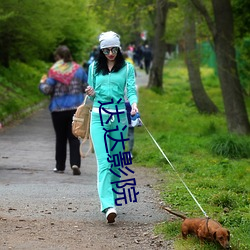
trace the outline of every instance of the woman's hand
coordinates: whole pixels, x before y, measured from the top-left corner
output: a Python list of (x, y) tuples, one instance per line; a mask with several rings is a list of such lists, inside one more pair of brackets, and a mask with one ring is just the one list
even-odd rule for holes
[(94, 97), (95, 96), (95, 92), (93, 88), (91, 86), (87, 86), (87, 89), (86, 87), (85, 91), (88, 96), (90, 96)]
[(131, 114), (132, 116), (136, 114), (138, 111), (137, 104), (135, 103), (134, 102), (131, 106)]

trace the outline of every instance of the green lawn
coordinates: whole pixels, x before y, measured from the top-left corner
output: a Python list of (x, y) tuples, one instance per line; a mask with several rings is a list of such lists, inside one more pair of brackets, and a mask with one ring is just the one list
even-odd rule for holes
[[(139, 108), (143, 122), (155, 139), (173, 166), (171, 166), (157, 147), (143, 126), (135, 129), (134, 165), (158, 168), (163, 180), (156, 188), (160, 190), (161, 196), (165, 204), (169, 206), (174, 210), (183, 212), (190, 217), (200, 217), (204, 215), (180, 180), (184, 181), (207, 214), (213, 219), (218, 221), (231, 231), (231, 241), (232, 249), (250, 249), (250, 222), (249, 205), (250, 199), (249, 195), (250, 149), (250, 137), (242, 137), (228, 134), (223, 108), (222, 98), (218, 80), (212, 69), (204, 67), (201, 70), (204, 86), (213, 102), (218, 106), (220, 113), (216, 115), (203, 115), (198, 113), (193, 101), (189, 86), (187, 72), (185, 66), (181, 60), (173, 60), (168, 63), (164, 70), (164, 93), (160, 94), (145, 88), (139, 90), (140, 101)], [(155, 233), (163, 233), (167, 239), (175, 239), (175, 249), (201, 249), (199, 241), (193, 237), (188, 243), (178, 238), (180, 231), (181, 219), (175, 221), (163, 223), (156, 226)], [(214, 244), (205, 244), (202, 249), (218, 249)], [(250, 101), (248, 96), (247, 107), (250, 108)]]

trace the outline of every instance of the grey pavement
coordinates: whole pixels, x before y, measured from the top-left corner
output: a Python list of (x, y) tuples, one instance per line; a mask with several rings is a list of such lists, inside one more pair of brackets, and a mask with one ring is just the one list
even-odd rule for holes
[(149, 79), (148, 75), (146, 75), (144, 70), (142, 70), (137, 67), (136, 68), (136, 82), (139, 88), (142, 87), (143, 87), (147, 86), (148, 82), (148, 77)]
[[(73, 176), (67, 159), (67, 166), (64, 174), (57, 174), (52, 171), (55, 165), (54, 155), (55, 141), (54, 133), (50, 116), (49, 110), (45, 107), (39, 110), (32, 115), (10, 127), (5, 128), (0, 130), (0, 218), (11, 215), (26, 218), (38, 218), (49, 217), (58, 220), (62, 219), (66, 220), (77, 221), (81, 220), (88, 221), (104, 221), (104, 216), (100, 212), (99, 200), (96, 185), (96, 175), (97, 167), (94, 153), (82, 160), (81, 170), (82, 176)], [(138, 202), (125, 204), (118, 208), (119, 217), (117, 221), (135, 221), (143, 223), (153, 223), (166, 220), (167, 216), (165, 212), (160, 210), (156, 191), (150, 187), (158, 181), (153, 170), (131, 167), (135, 172), (135, 176), (137, 183), (136, 190), (140, 192), (138, 196)], [(143, 86), (143, 81), (147, 80), (147, 76), (144, 74), (138, 76), (138, 85)]]

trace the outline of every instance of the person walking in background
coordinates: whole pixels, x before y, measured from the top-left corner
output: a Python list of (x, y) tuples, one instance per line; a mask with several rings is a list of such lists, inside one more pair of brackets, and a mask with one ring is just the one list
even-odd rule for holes
[(131, 63), (134, 67), (134, 62), (132, 58), (128, 56), (130, 55), (127, 55), (130, 53), (127, 51), (125, 51), (122, 53), (125, 60), (125, 61)]
[(134, 61), (137, 66), (141, 69), (143, 69), (143, 61), (142, 63), (143, 55), (143, 48), (141, 44), (139, 44), (139, 45), (135, 47), (134, 53), (135, 57)]
[(89, 58), (87, 62), (85, 67), (83, 68), (87, 68), (86, 69), (88, 73), (88, 68), (91, 63), (97, 59), (99, 53), (99, 49), (98, 46), (94, 46), (91, 52), (90, 53)]
[(95, 45), (90, 53), (88, 62), (89, 66), (93, 61), (97, 59), (99, 52), (97, 45), (96, 47)]
[(80, 169), (81, 159), (79, 150), (80, 142), (72, 133), (72, 118), (77, 108), (84, 101), (84, 91), (87, 81), (87, 74), (80, 65), (73, 61), (70, 50), (67, 46), (59, 46), (56, 50), (54, 55), (56, 61), (49, 71), (47, 76), (42, 78), (39, 87), (40, 90), (43, 94), (51, 96), (49, 107), (51, 113), (52, 121), (56, 137), (56, 149), (55, 155), (56, 165), (53, 172), (60, 173), (64, 173), (66, 166), (67, 145), (67, 141), (69, 142), (70, 160), (70, 165), (73, 171), (73, 175), (80, 175), (81, 173)]
[(144, 60), (144, 65), (146, 74), (150, 73), (149, 72), (150, 67), (153, 56), (152, 57), (152, 52), (148, 45), (146, 43), (143, 54)]
[[(128, 128), (128, 124), (124, 96), (124, 90), (126, 89), (128, 99), (131, 105), (131, 115), (138, 113), (137, 102), (137, 95), (135, 85), (135, 73), (133, 65), (125, 62), (124, 58), (121, 52), (120, 41), (120, 36), (112, 31), (102, 33), (99, 37), (100, 47), (100, 51), (98, 59), (89, 66), (88, 81), (89, 85), (86, 89), (86, 92), (93, 101), (90, 130), (97, 162), (98, 173), (97, 174), (97, 185), (101, 206), (101, 212), (105, 213), (108, 223), (113, 223), (117, 215), (115, 203), (117, 196), (113, 190), (117, 190), (116, 185), (110, 182), (120, 181), (120, 177), (112, 173), (111, 170), (119, 175), (117, 168), (112, 168), (112, 159), (124, 151), (122, 138), (127, 138)], [(120, 137), (120, 141), (116, 142)]]

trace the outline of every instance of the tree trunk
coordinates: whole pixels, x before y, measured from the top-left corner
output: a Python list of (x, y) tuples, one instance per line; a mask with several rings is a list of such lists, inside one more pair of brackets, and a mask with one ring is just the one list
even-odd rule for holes
[(204, 17), (211, 32), (212, 33), (218, 68), (218, 72), (223, 98), (228, 129), (231, 132), (239, 134), (250, 134), (250, 125), (244, 99), (243, 91), (240, 84), (237, 68), (234, 44), (233, 19), (232, 8), (229, 0), (212, 0), (215, 24), (213, 21), (203, 3), (199, 0), (191, 0), (194, 5)]
[(238, 134), (246, 134), (250, 133), (250, 126), (249, 122), (242, 89), (239, 79), (237, 68), (235, 50), (234, 46), (233, 27), (233, 20), (232, 9), (230, 4), (230, 0), (212, 0), (213, 8), (215, 19), (215, 26), (216, 32), (214, 36), (214, 42), (217, 61), (218, 67), (218, 73), (221, 85), (226, 117), (229, 131), (234, 132)]
[(193, 98), (197, 108), (200, 113), (206, 113), (210, 114), (219, 112), (216, 106), (211, 100), (207, 94), (202, 83), (200, 72), (200, 58), (196, 46), (196, 37), (195, 18), (189, 14), (193, 11), (192, 6), (187, 6), (186, 18), (185, 19), (185, 49), (186, 61), (188, 72), (190, 85)]
[(162, 89), (163, 87), (163, 79), (162, 81), (164, 64), (166, 49), (166, 44), (164, 40), (165, 29), (166, 25), (166, 20), (168, 9), (168, 1), (166, 0), (157, 0), (156, 12), (155, 23), (155, 34), (153, 48), (153, 59), (152, 66), (150, 71), (148, 87), (150, 88), (152, 87), (156, 87)]

